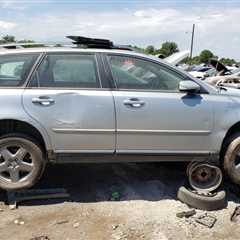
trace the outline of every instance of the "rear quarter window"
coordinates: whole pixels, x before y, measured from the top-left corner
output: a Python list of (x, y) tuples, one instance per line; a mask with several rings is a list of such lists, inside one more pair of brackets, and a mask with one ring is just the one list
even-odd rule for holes
[(30, 71), (38, 56), (37, 54), (27, 54), (25, 55), (4, 55), (0, 56), (0, 87), (15, 87), (22, 86), (26, 80), (27, 77)]

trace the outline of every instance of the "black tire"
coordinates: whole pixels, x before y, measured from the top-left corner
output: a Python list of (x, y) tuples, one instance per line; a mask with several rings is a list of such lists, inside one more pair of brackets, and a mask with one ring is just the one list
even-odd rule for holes
[(224, 191), (220, 191), (214, 194), (207, 196), (201, 195), (193, 192), (187, 189), (183, 186), (181, 186), (178, 191), (177, 196), (178, 199), (182, 202), (192, 207), (203, 210), (208, 210), (208, 211), (221, 209), (226, 207), (227, 206), (226, 197), (226, 192)]
[(237, 171), (236, 166), (236, 165), (240, 164), (240, 156), (237, 155), (240, 153), (240, 133), (237, 133), (228, 138), (225, 142), (223, 147), (224, 151), (223, 156), (223, 165), (224, 171), (226, 174), (231, 180), (233, 182), (239, 185), (240, 185), (240, 171)]
[(1, 137), (0, 140), (0, 188), (7, 190), (17, 190), (32, 187), (40, 178), (45, 168), (46, 162), (43, 150), (40, 146), (35, 140), (31, 138), (26, 135), (20, 134), (10, 134)]

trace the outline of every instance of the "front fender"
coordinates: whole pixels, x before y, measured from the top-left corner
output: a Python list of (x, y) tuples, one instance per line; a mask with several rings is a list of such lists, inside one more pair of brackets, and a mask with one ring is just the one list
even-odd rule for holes
[(215, 97), (214, 106), (214, 127), (212, 139), (212, 143), (215, 149), (213, 150), (220, 152), (222, 144), (229, 130), (235, 125), (240, 122), (240, 98), (236, 97), (224, 96), (219, 95), (221, 96)]

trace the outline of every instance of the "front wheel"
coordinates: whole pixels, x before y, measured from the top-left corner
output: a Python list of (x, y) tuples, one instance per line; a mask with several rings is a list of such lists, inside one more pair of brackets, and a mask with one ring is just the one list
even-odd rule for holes
[(225, 172), (233, 182), (239, 185), (240, 185), (240, 133), (239, 133), (232, 136), (227, 140), (227, 144), (225, 145), (226, 149), (224, 157), (223, 167)]
[(19, 189), (28, 188), (34, 185), (40, 178), (45, 166), (45, 161), (43, 152), (40, 146), (33, 140), (24, 135), (5, 135), (0, 140), (0, 188), (7, 190), (15, 190)]

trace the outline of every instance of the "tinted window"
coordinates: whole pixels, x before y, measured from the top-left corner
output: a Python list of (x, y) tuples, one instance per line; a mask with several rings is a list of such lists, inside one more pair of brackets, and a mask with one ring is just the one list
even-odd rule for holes
[(37, 55), (3, 55), (5, 56), (0, 56), (0, 86), (12, 87), (17, 86), (21, 86), (25, 81), (34, 62), (36, 61)]
[(95, 59), (95, 55), (71, 55), (67, 54), (65, 55), (50, 55), (46, 57), (40, 66), (33, 80), (34, 83), (30, 85), (42, 87), (73, 88), (95, 88), (99, 87), (99, 83), (97, 75)]
[(182, 76), (173, 71), (158, 64), (152, 63), (152, 62), (139, 59), (131, 57), (115, 56), (109, 56), (109, 60), (112, 72), (117, 84), (117, 87), (123, 89), (134, 89), (157, 90), (176, 91), (178, 90), (179, 82), (184, 80)]

